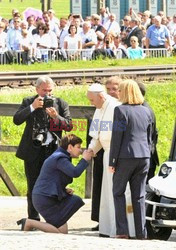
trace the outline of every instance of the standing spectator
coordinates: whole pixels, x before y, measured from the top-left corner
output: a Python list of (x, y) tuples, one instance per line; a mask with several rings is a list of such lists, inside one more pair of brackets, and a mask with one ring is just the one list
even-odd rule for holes
[(130, 39), (130, 41), (131, 47), (128, 47), (127, 50), (127, 54), (129, 59), (140, 59), (144, 58), (143, 50), (140, 46), (139, 48), (138, 38), (136, 36), (132, 36)]
[(102, 7), (101, 9), (100, 7), (99, 15), (100, 13), (101, 23), (102, 25), (106, 25), (105, 24), (109, 19), (109, 15), (110, 15), (108, 7), (104, 8), (106, 7)]
[(47, 107), (44, 98), (46, 95), (51, 97), (54, 86), (54, 82), (50, 77), (46, 76), (42, 76), (37, 79), (36, 84), (36, 89), (37, 95), (28, 98), (24, 98), (18, 110), (14, 115), (13, 120), (16, 125), (26, 124), (19, 146), (17, 150), (16, 156), (24, 161), (25, 173), (27, 180), (27, 194), (28, 214), (28, 218), (32, 219), (39, 220), (39, 215), (33, 205), (32, 198), (32, 191), (36, 181), (40, 173), (41, 168), (45, 159), (49, 157), (57, 148), (58, 139), (60, 139), (62, 134), (62, 130), (69, 131), (72, 129), (71, 120), (68, 104), (63, 100), (59, 98), (55, 98), (52, 102), (50, 98), (50, 105)]
[(130, 40), (132, 36), (136, 36), (138, 39), (139, 44), (140, 48), (142, 46), (142, 42), (143, 34), (142, 29), (138, 27), (138, 20), (136, 19), (132, 19), (130, 22), (131, 31), (128, 33), (126, 39), (125, 38), (124, 42), (128, 48), (129, 47), (131, 46), (130, 41)]
[(73, 15), (73, 19), (71, 23), (72, 24), (76, 26), (77, 28), (77, 34), (79, 34), (83, 31), (82, 27), (82, 23), (80, 15)]
[(13, 25), (14, 19), (15, 17), (19, 17), (19, 19), (21, 15), (20, 14), (18, 10), (16, 9), (12, 9), (12, 17), (13, 18), (9, 19), (9, 26), (10, 28), (14, 28), (14, 23)]
[(141, 25), (146, 28), (144, 29), (146, 29), (150, 26), (151, 22), (150, 15), (151, 17), (151, 12), (147, 10), (145, 11), (144, 12), (142, 16), (142, 20)]
[(159, 16), (155, 16), (155, 24), (152, 25), (148, 28), (146, 36), (146, 48), (151, 48), (155, 49), (160, 48), (165, 48), (166, 40), (170, 49), (171, 49), (170, 34), (170, 33), (166, 26), (161, 24), (161, 17)]
[(32, 15), (27, 17), (28, 27), (29, 32), (32, 34), (32, 31), (36, 28), (35, 17)]
[(78, 209), (84, 205), (84, 203), (80, 197), (73, 194), (73, 190), (67, 187), (68, 184), (72, 183), (73, 179), (79, 177), (83, 171), (87, 168), (88, 162), (91, 158), (91, 153), (86, 150), (83, 153), (82, 158), (76, 167), (71, 163), (71, 158), (78, 158), (81, 153), (81, 147), (82, 139), (72, 134), (64, 136), (61, 140), (61, 144), (59, 148), (45, 161), (42, 167), (41, 172), (37, 180), (33, 190), (32, 197), (33, 202), (36, 209), (42, 216), (46, 222), (40, 222), (35, 220), (27, 219), (22, 219), (16, 223), (18, 224), (22, 224), (21, 231), (30, 231), (34, 229), (38, 229), (45, 232), (52, 233), (61, 233), (68, 234), (68, 229), (67, 222)]
[(55, 12), (53, 9), (49, 9), (48, 12), (48, 13), (50, 20), (51, 30), (53, 30), (52, 26), (55, 26), (55, 24), (59, 26), (59, 20), (57, 17), (56, 19)]
[(109, 170), (113, 172), (113, 193), (115, 206), (116, 228), (116, 238), (120, 238), (129, 239), (129, 231), (126, 213), (125, 190), (129, 180), (130, 186), (134, 216), (136, 237), (138, 239), (143, 239), (146, 237), (145, 224), (145, 186), (147, 175), (149, 168), (150, 149), (151, 141), (151, 115), (149, 109), (141, 105), (144, 101), (144, 100), (137, 83), (132, 80), (125, 80), (119, 87), (119, 99), (122, 103), (122, 105), (115, 107), (114, 113), (112, 134), (110, 147)]
[(106, 34), (111, 33), (113, 33), (117, 35), (118, 34), (120, 34), (120, 27), (117, 21), (116, 20), (116, 15), (112, 13), (111, 13), (109, 17), (109, 20), (105, 23), (104, 27), (106, 31)]
[(12, 51), (19, 50), (19, 42), (22, 36), (21, 33), (21, 27), (20, 29), (21, 19), (19, 18), (15, 18), (14, 21), (14, 28), (10, 28), (7, 33), (7, 46), (8, 50), (14, 50)]
[(70, 60), (74, 60), (78, 58), (80, 54), (80, 51), (82, 47), (82, 43), (81, 38), (78, 34), (77, 36), (77, 29), (75, 25), (70, 25), (68, 32), (70, 34), (66, 36), (64, 40), (64, 49), (66, 50), (67, 58)]
[(59, 34), (58, 39), (58, 47), (62, 49), (64, 48), (64, 40), (65, 38), (68, 34), (68, 21), (67, 19), (62, 17), (63, 18), (60, 18)]
[[(112, 174), (108, 170), (109, 149), (110, 145), (111, 134), (111, 130), (108, 124), (111, 124), (113, 117), (114, 107), (120, 104), (116, 99), (106, 94), (101, 84), (92, 84), (88, 90), (87, 96), (90, 101), (96, 108), (91, 125), (89, 130), (89, 134), (92, 138), (92, 139), (88, 147), (91, 150), (93, 150), (94, 156), (102, 148), (104, 149), (103, 162), (103, 176), (101, 190), (101, 195), (99, 217), (99, 230), (100, 236), (104, 236), (108, 237), (111, 236), (115, 236), (116, 232), (115, 231), (115, 215), (113, 198), (112, 189)], [(107, 129), (102, 128), (104, 123)]]
[(174, 34), (176, 34), (176, 14), (173, 15), (173, 20), (168, 23), (167, 27), (169, 30), (172, 37), (173, 37)]
[(93, 16), (92, 14), (91, 23), (92, 23), (91, 27), (95, 32), (99, 31), (102, 32), (103, 31), (103, 27), (100, 22), (100, 16), (96, 14), (94, 14)]
[(122, 33), (123, 32), (124, 32), (128, 29), (130, 29), (130, 26), (131, 16), (127, 15), (123, 18), (123, 22), (124, 22), (122, 26), (120, 28)]
[(53, 31), (56, 35), (58, 38), (59, 34), (59, 26), (55, 23), (51, 21), (49, 15), (48, 11), (44, 11), (42, 15), (43, 19), (45, 23), (49, 28), (49, 30)]

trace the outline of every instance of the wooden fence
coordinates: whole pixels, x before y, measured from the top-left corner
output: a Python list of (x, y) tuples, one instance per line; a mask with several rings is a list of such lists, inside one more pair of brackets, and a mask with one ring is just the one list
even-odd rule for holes
[[(72, 106), (68, 107), (70, 108), (71, 115), (73, 119), (86, 119), (87, 121), (92, 117), (95, 110), (95, 108), (91, 106)], [(10, 192), (13, 196), (17, 196), (20, 194), (19, 193), (12, 181), (6, 172), (1, 164), (0, 165), (0, 176), (4, 182)], [(19, 106), (19, 104), (10, 104), (0, 103), (0, 116), (13, 116), (17, 110)], [(92, 182), (92, 161), (86, 171), (85, 188), (85, 198), (90, 198), (91, 196)], [(16, 152), (18, 146), (4, 145), (0, 145), (0, 152)], [(86, 132), (87, 134), (88, 132), (88, 128)]]

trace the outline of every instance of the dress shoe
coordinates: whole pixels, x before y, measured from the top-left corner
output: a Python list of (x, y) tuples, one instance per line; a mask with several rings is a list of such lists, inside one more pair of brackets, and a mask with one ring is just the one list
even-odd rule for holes
[(99, 225), (96, 226), (91, 229), (93, 231), (99, 231)]
[(109, 238), (110, 236), (105, 234), (101, 234), (100, 232), (99, 237)]
[(129, 239), (129, 236), (127, 235), (116, 235), (115, 238), (120, 239)]
[(22, 219), (18, 221), (17, 220), (17, 225), (21, 225), (21, 231), (24, 231), (25, 224), (27, 219), (25, 218)]

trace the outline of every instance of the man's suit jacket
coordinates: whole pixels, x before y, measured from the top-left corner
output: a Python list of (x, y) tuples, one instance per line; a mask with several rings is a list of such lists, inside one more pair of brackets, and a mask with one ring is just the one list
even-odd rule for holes
[(110, 161), (109, 166), (117, 167), (118, 163), (118, 158), (150, 158), (151, 133), (152, 118), (149, 109), (141, 105), (132, 105), (124, 104), (115, 108), (114, 113), (113, 128), (111, 140), (110, 153)]
[[(34, 99), (38, 97), (37, 94), (36, 96), (25, 98), (23, 99), (22, 103), (19, 108), (15, 114), (13, 118), (13, 120), (16, 125), (20, 125), (26, 122), (26, 124), (19, 146), (17, 150), (16, 156), (21, 159), (28, 161), (34, 161), (40, 153), (41, 147), (35, 147), (33, 143), (32, 137), (34, 121), (37, 117), (37, 120), (40, 116), (42, 120), (43, 118), (46, 113), (43, 109), (37, 109), (32, 112), (31, 113), (30, 105), (33, 103)], [(58, 119), (56, 120), (50, 119), (50, 121), (48, 121), (48, 126), (49, 132), (50, 130), (52, 134), (56, 134), (53, 136), (61, 138), (62, 130), (70, 131), (72, 128), (71, 119), (68, 104), (60, 98), (56, 98), (55, 104), (54, 106), (58, 112)], [(60, 124), (62, 120), (63, 124)]]
[(126, 43), (127, 47), (130, 47), (131, 46), (130, 42), (130, 38), (133, 36), (136, 36), (138, 39), (139, 45), (141, 48), (142, 44), (143, 33), (142, 30), (138, 27), (135, 28), (135, 29), (130, 32), (125, 41), (125, 45)]
[(146, 101), (144, 101), (143, 106), (147, 107), (150, 110), (152, 118), (152, 131), (151, 136), (152, 134), (151, 145), (151, 155), (150, 168), (156, 168), (156, 165), (159, 165), (159, 159), (156, 146), (158, 141), (158, 131), (156, 127), (156, 118), (154, 112), (150, 106)]

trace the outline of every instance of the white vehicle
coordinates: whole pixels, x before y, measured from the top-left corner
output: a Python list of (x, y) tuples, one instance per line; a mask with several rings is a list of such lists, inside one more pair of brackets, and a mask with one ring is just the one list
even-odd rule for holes
[(164, 162), (161, 166), (158, 174), (149, 180), (149, 184), (147, 189), (146, 200), (146, 226), (147, 230), (148, 238), (153, 239), (168, 240), (171, 234), (173, 229), (176, 229), (176, 121), (173, 135), (171, 149), (169, 159), (169, 161)]
[(171, 234), (173, 229), (176, 229), (176, 161), (169, 161), (163, 163), (158, 174), (149, 180), (149, 187), (151, 190), (147, 192), (146, 199), (146, 223), (148, 238), (153, 239), (168, 240)]

